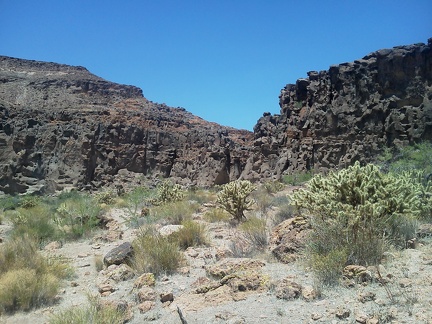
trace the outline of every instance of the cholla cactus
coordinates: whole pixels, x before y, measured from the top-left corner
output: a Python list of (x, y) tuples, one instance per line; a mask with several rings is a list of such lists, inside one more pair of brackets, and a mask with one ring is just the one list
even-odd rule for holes
[(223, 186), (217, 197), (217, 202), (230, 214), (238, 221), (240, 221), (245, 218), (244, 212), (250, 209), (254, 201), (248, 199), (248, 197), (256, 188), (250, 181), (242, 180), (238, 180), (229, 183)]
[(169, 180), (164, 180), (158, 187), (158, 191), (157, 196), (153, 203), (157, 205), (160, 204), (175, 201), (179, 201), (183, 199), (185, 195), (184, 191), (181, 187), (180, 185), (171, 183)]
[[(382, 173), (377, 166), (370, 164), (363, 167), (358, 163), (341, 171), (332, 173), (325, 177), (319, 175), (310, 180), (306, 189), (299, 190), (294, 193), (291, 202), (296, 206), (307, 210), (311, 216), (312, 223), (323, 228), (331, 228), (339, 225), (342, 230), (339, 234), (341, 240), (340, 244), (348, 244), (352, 246), (360, 246), (366, 239), (370, 241), (374, 239), (385, 238), (396, 243), (402, 243), (406, 240), (412, 238), (415, 229), (414, 224), (421, 212), (421, 185), (412, 180), (411, 176), (407, 174), (392, 175)], [(361, 261), (366, 262), (361, 256), (357, 256)], [(350, 251), (355, 260), (354, 252)], [(330, 242), (324, 242), (328, 247)]]

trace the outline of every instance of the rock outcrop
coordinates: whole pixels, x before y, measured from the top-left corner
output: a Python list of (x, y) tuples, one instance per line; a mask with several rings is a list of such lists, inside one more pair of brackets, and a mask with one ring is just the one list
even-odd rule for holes
[(248, 161), (243, 176), (246, 179), (277, 178), (286, 173), (296, 171), (315, 170), (321, 172), (350, 165), (355, 161), (370, 162), (385, 148), (432, 139), (432, 37), (427, 44), (417, 44), (376, 51), (356, 61), (333, 66), (327, 71), (309, 72), (307, 78), (297, 80), (296, 84), (289, 84), (280, 92), (280, 114), (274, 115), (266, 112), (254, 128), (255, 138), (254, 144), (255, 152)]
[(248, 154), (248, 146), (252, 139), (252, 132), (238, 130), (207, 122), (181, 108), (172, 108), (162, 104), (156, 104), (144, 98), (140, 88), (109, 82), (92, 74), (84, 68), (52, 63), (33, 61), (0, 56), (0, 191), (8, 193), (50, 192), (68, 187), (95, 188), (139, 179), (144, 175), (148, 177), (170, 177), (181, 184), (207, 186), (225, 183), (238, 178), (243, 170)]

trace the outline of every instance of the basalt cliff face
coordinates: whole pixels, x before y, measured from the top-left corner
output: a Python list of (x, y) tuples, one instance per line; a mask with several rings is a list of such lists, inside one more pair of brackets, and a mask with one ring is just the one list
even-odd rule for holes
[(0, 56), (0, 191), (8, 193), (50, 192), (68, 187), (93, 188), (128, 182), (139, 182), (143, 175), (150, 177), (170, 177), (179, 183), (206, 186), (225, 183), (238, 178), (243, 170), (248, 155), (248, 148), (253, 136), (251, 132), (234, 129), (207, 122), (181, 108), (174, 108), (151, 102), (144, 98), (140, 88), (108, 82), (90, 73), (84, 68), (51, 63), (32, 61)]
[(254, 133), (238, 130), (207, 122), (181, 108), (173, 108), (144, 99), (141, 89), (109, 82), (90, 73), (84, 68), (51, 63), (32, 61), (0, 56), (0, 191), (7, 193), (50, 192), (67, 187), (97, 188), (128, 183), (139, 183), (141, 178), (169, 177), (178, 183), (205, 186), (224, 183), (240, 178), (252, 180), (277, 179), (285, 173), (309, 170), (322, 172), (347, 166), (355, 161), (372, 162), (384, 148), (432, 139), (432, 38), (425, 44), (417, 44), (376, 51), (357, 61), (332, 66), (326, 71), (308, 73), (308, 78), (300, 79), (282, 89), (280, 97), (280, 115), (265, 113), (254, 128)]
[(327, 71), (309, 72), (307, 78), (297, 80), (296, 84), (289, 84), (280, 92), (280, 114), (276, 115), (265, 113), (254, 128), (254, 153), (248, 161), (242, 177), (249, 179), (278, 178), (283, 173), (313, 169), (321, 172), (350, 165), (355, 161), (370, 162), (386, 147), (397, 146), (424, 140), (432, 140), (432, 37), (427, 44), (417, 44), (376, 51), (356, 61), (333, 66)]

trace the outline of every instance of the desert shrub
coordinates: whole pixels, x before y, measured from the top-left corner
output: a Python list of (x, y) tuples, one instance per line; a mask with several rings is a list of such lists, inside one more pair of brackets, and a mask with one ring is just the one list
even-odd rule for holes
[(294, 172), (290, 174), (283, 175), (282, 180), (283, 183), (288, 185), (297, 186), (303, 184), (308, 181), (313, 177), (313, 172), (311, 171), (297, 171), (299, 172)]
[(88, 296), (88, 305), (78, 307), (74, 306), (62, 311), (54, 316), (49, 320), (51, 324), (104, 324), (108, 323), (113, 324), (122, 324), (125, 322), (126, 310), (121, 307), (117, 307), (106, 303), (102, 303), (100, 299), (92, 296)]
[(19, 203), (19, 207), (24, 208), (31, 208), (36, 206), (40, 203), (41, 199), (39, 197), (30, 195), (26, 195), (21, 198)]
[(20, 201), (20, 197), (19, 196), (3, 195), (1, 196), (0, 197), (0, 211), (12, 210), (18, 208), (19, 206)]
[(175, 201), (156, 206), (150, 209), (150, 219), (153, 221), (158, 221), (163, 223), (172, 224), (181, 224), (183, 221), (191, 219), (193, 214), (199, 209), (199, 205), (196, 203), (188, 201)]
[(214, 201), (216, 200), (215, 193), (209, 190), (200, 189), (195, 187), (193, 187), (188, 190), (187, 190), (185, 194), (185, 198), (190, 201), (194, 201), (198, 203), (198, 204), (202, 204)]
[[(332, 260), (334, 255), (338, 256), (340, 251), (346, 251), (346, 259), (344, 263), (369, 265), (378, 263), (386, 244), (389, 243), (403, 247), (406, 241), (414, 236), (414, 223), (421, 212), (418, 186), (414, 185), (409, 176), (403, 174), (396, 176), (382, 173), (378, 167), (370, 164), (362, 168), (358, 162), (355, 165), (341, 171), (331, 173), (326, 177), (318, 175), (310, 180), (306, 189), (300, 189), (293, 194), (292, 203), (296, 206), (307, 210), (310, 214), (310, 219), (314, 232), (310, 237), (307, 251), (310, 259), (318, 258), (325, 261), (327, 256)], [(312, 265), (313, 270), (319, 271), (319, 267)]]
[(111, 205), (115, 203), (116, 196), (117, 196), (114, 192), (109, 190), (104, 190), (106, 191), (101, 191), (95, 194), (94, 197), (97, 202), (97, 203), (102, 204)]
[(42, 204), (38, 204), (33, 207), (23, 208), (19, 208), (16, 210), (8, 213), (9, 218), (13, 225), (12, 237), (21, 236), (27, 234), (37, 240), (41, 246), (42, 245), (50, 241), (59, 239), (61, 237), (61, 233), (54, 221), (54, 214), (49, 205)]
[(310, 259), (307, 260), (306, 264), (312, 268), (318, 285), (321, 286), (331, 286), (337, 283), (341, 277), (342, 273), (342, 270), (346, 264), (346, 262), (348, 255), (347, 250), (338, 248), (331, 250), (327, 253), (323, 254), (314, 253), (310, 254)]
[(383, 154), (379, 158), (379, 160), (389, 172), (398, 173), (405, 171), (420, 170), (424, 171), (427, 175), (432, 173), (432, 143), (428, 142), (422, 142), (414, 145), (406, 146), (400, 149), (386, 149)]
[(217, 203), (225, 210), (234, 217), (235, 220), (238, 221), (245, 219), (244, 212), (251, 209), (254, 202), (247, 197), (257, 188), (249, 181), (245, 180), (237, 180), (224, 185), (218, 193), (217, 198)]
[(133, 268), (139, 273), (144, 273), (149, 272), (153, 273), (157, 276), (165, 273), (168, 274), (174, 272), (179, 266), (183, 260), (183, 257), (176, 242), (172, 242), (169, 238), (161, 236), (152, 226), (148, 226), (144, 227), (141, 227), (137, 235), (132, 244), (134, 249), (134, 256), (132, 262)]
[(251, 217), (241, 224), (239, 228), (242, 232), (245, 239), (251, 243), (256, 249), (261, 250), (265, 249), (268, 244), (268, 234), (266, 226), (266, 220), (256, 217)]
[(131, 191), (127, 193), (124, 197), (126, 204), (127, 216), (125, 220), (129, 227), (136, 228), (143, 224), (145, 220), (142, 217), (142, 212), (143, 208), (148, 208), (151, 204), (151, 202), (154, 198), (155, 191), (144, 187), (136, 187)]
[(158, 185), (157, 190), (157, 195), (153, 202), (156, 205), (158, 205), (170, 202), (179, 201), (185, 198), (185, 192), (181, 187), (181, 186), (177, 184), (173, 184), (170, 180), (165, 180)]
[(265, 189), (267, 193), (272, 194), (276, 193), (280, 191), (284, 188), (284, 184), (279, 181), (268, 181), (263, 184), (263, 188)]
[(97, 227), (100, 221), (99, 215), (101, 210), (94, 198), (87, 194), (76, 194), (68, 199), (64, 200), (57, 209), (55, 215), (55, 221), (57, 225), (61, 230), (64, 237), (68, 239), (75, 239), (80, 238), (88, 234)]
[(53, 302), (58, 292), (60, 280), (70, 275), (71, 271), (67, 263), (63, 260), (49, 259), (44, 257), (39, 253), (36, 242), (26, 235), (8, 241), (0, 247), (0, 312), (12, 312), (18, 310), (26, 310)]
[(182, 222), (183, 227), (178, 231), (173, 233), (169, 236), (170, 240), (176, 243), (181, 249), (185, 249), (192, 246), (197, 246), (208, 245), (208, 241), (206, 233), (205, 226), (196, 222), (191, 220), (187, 220)]
[(251, 193), (251, 197), (252, 197), (258, 210), (259, 211), (263, 214), (266, 214), (272, 206), (273, 198), (273, 196), (262, 186), (256, 190)]
[(210, 208), (204, 215), (204, 220), (205, 220), (211, 223), (219, 222), (224, 221), (228, 221), (230, 217), (228, 213), (224, 210), (220, 208)]

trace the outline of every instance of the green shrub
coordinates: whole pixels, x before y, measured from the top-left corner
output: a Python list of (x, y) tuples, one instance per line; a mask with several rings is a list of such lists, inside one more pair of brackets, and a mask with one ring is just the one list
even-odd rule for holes
[(398, 173), (405, 171), (421, 170), (428, 174), (432, 173), (432, 143), (427, 142), (420, 143), (404, 147), (398, 150), (397, 149), (389, 150), (391, 149), (386, 149), (379, 159), (385, 165), (389, 172)]
[(111, 205), (115, 203), (116, 196), (117, 196), (113, 191), (105, 190), (106, 191), (101, 191), (95, 194), (94, 197), (97, 202), (97, 203), (102, 204)]
[(155, 205), (159, 205), (165, 203), (183, 200), (185, 196), (185, 192), (181, 187), (181, 186), (177, 184), (173, 184), (170, 180), (166, 180), (164, 181), (158, 185), (157, 190), (157, 195), (153, 202)]
[(224, 185), (218, 193), (217, 198), (217, 203), (225, 210), (234, 217), (235, 220), (238, 221), (245, 219), (244, 212), (251, 209), (253, 202), (252, 200), (248, 199), (249, 195), (257, 188), (249, 181), (243, 180), (237, 180)]
[(61, 230), (64, 237), (70, 239), (75, 239), (80, 238), (88, 234), (98, 226), (100, 221), (99, 215), (101, 210), (98, 204), (94, 198), (87, 194), (78, 194), (69, 199), (64, 200), (56, 210), (56, 214), (55, 221), (57, 225)]
[(115, 306), (114, 304), (110, 305), (106, 303), (102, 303), (100, 299), (96, 297), (88, 296), (89, 301), (87, 306), (76, 307), (76, 306), (71, 307), (53, 316), (50, 320), (51, 324), (105, 324), (107, 323), (112, 324), (122, 324), (125, 322), (126, 310)]
[(19, 196), (3, 195), (4, 196), (0, 196), (0, 211), (12, 210), (18, 208), (20, 203), (20, 198)]
[(192, 246), (197, 246), (208, 245), (208, 240), (206, 234), (205, 226), (196, 222), (191, 220), (186, 221), (182, 222), (183, 228), (176, 232), (172, 233), (169, 237), (172, 241), (176, 243), (181, 249), (185, 249)]
[(206, 212), (203, 217), (205, 218), (203, 219), (210, 223), (228, 221), (230, 217), (228, 213), (224, 210), (220, 208), (212, 208)]
[(140, 229), (132, 244), (134, 249), (134, 255), (132, 263), (133, 268), (139, 273), (151, 272), (157, 276), (163, 274), (169, 274), (174, 272), (179, 266), (183, 260), (183, 256), (181, 253), (177, 244), (166, 237), (161, 236), (153, 227), (147, 226)]
[(33, 207), (23, 208), (8, 212), (9, 218), (13, 225), (12, 237), (21, 236), (27, 234), (37, 240), (41, 246), (42, 245), (53, 240), (57, 240), (61, 237), (61, 233), (54, 221), (54, 214), (50, 207), (44, 204), (38, 204)]
[(26, 195), (21, 198), (19, 203), (19, 207), (26, 209), (26, 208), (30, 208), (35, 207), (39, 204), (41, 200), (40, 198), (36, 196)]
[(13, 239), (0, 246), (0, 312), (12, 312), (18, 310), (26, 310), (43, 305), (52, 303), (57, 295), (61, 279), (65, 278), (71, 274), (70, 266), (62, 260), (50, 259), (44, 257), (39, 253), (36, 242), (27, 235)]
[(313, 172), (311, 171), (304, 171), (302, 172), (295, 172), (287, 175), (283, 175), (282, 180), (282, 182), (289, 185), (296, 186), (301, 185), (310, 180), (313, 176)]
[(131, 191), (126, 194), (124, 198), (126, 202), (127, 218), (126, 216), (125, 220), (129, 227), (136, 228), (140, 226), (146, 221), (142, 217), (142, 212), (143, 208), (148, 208), (151, 204), (151, 202), (154, 198), (154, 191), (144, 187), (136, 187)]
[(310, 180), (306, 189), (300, 189), (293, 194), (292, 203), (296, 206), (307, 210), (310, 214), (310, 219), (314, 232), (310, 239), (307, 252), (311, 260), (315, 257), (325, 260), (327, 256), (333, 260), (333, 255), (341, 255), (337, 252), (346, 251), (347, 257), (344, 264), (356, 264), (369, 265), (378, 263), (387, 242), (403, 247), (407, 239), (414, 237), (415, 223), (421, 212), (421, 202), (419, 188), (411, 180), (409, 176), (402, 174), (396, 176), (382, 173), (377, 166), (369, 165), (362, 167), (358, 163), (341, 171), (331, 173), (326, 177), (318, 175)]

